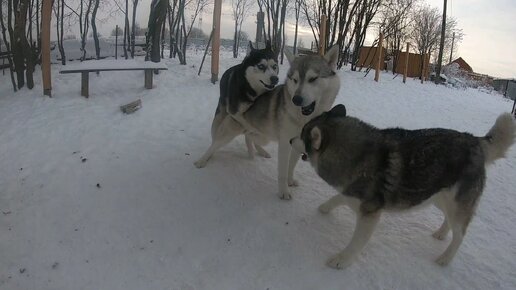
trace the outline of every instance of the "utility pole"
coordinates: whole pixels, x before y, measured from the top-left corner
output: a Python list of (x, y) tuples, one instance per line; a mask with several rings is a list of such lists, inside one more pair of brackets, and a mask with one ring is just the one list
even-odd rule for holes
[(444, 0), (443, 12), (442, 19), (442, 25), (441, 34), (440, 47), (438, 57), (438, 61), (436, 75), (435, 83), (438, 84), (440, 83), (440, 77), (442, 65), (443, 52), (444, 46), (445, 37), (446, 25), (446, 18), (447, 0)]
[(450, 60), (449, 62), (450, 64), (453, 60), (453, 54), (454, 46), (455, 32), (453, 32), (452, 41), (450, 55)]

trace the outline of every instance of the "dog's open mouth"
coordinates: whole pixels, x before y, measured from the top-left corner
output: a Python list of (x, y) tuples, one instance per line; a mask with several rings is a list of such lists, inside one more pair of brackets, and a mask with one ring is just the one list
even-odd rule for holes
[(268, 89), (274, 89), (275, 85), (268, 85), (264, 83), (264, 82), (260, 80), (261, 83)]
[(302, 153), (301, 156), (301, 157), (303, 161), (307, 161), (308, 157), (306, 153)]
[(302, 107), (302, 114), (306, 116), (311, 114), (314, 111), (316, 102), (315, 101), (313, 102), (309, 105), (304, 107)]

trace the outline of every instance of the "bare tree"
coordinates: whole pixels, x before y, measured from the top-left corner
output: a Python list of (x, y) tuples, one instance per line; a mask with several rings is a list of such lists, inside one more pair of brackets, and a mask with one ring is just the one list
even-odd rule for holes
[(233, 53), (233, 57), (236, 58), (238, 57), (238, 51), (240, 44), (240, 34), (243, 21), (249, 13), (249, 11), (253, 4), (253, 0), (231, 0), (233, 20), (234, 20), (234, 36)]
[(441, 15), (437, 8), (433, 8), (429, 6), (424, 5), (419, 7), (414, 12), (412, 16), (412, 30), (410, 34), (410, 38), (419, 54), (427, 54), (433, 52), (438, 46), (440, 39), (441, 21)]
[(101, 0), (94, 0), (94, 4), (92, 13), (91, 22), (92, 29), (94, 42), (95, 48), (96, 58), (99, 59), (100, 59), (100, 48), (98, 34), (96, 24), (97, 12), (99, 7), (100, 1)]
[[(25, 84), (24, 71), (26, 76), (27, 87), (31, 90), (34, 86), (33, 75), (35, 63), (35, 56), (27, 39), (26, 31), (28, 8), (30, 4), (30, 0), (22, 0), (18, 1), (14, 0), (12, 8), (15, 16), (13, 33), (9, 33), (13, 36), (11, 40), (13, 44), (14, 63), (17, 76), (18, 88), (22, 88)], [(11, 0), (7, 2), (11, 4)]]
[[(284, 47), (285, 37), (285, 24), (287, 8), (290, 0), (256, 0), (260, 8), (260, 11), (264, 10), (265, 11), (267, 23), (265, 32), (266, 38), (272, 42), (272, 48), (276, 53), (280, 53)], [(281, 53), (281, 57), (283, 57), (283, 53)], [(283, 60), (281, 58), (281, 63)]]
[(133, 0), (132, 22), (131, 31), (131, 58), (134, 58), (135, 42), (135, 32), (136, 14), (137, 10), (138, 0)]

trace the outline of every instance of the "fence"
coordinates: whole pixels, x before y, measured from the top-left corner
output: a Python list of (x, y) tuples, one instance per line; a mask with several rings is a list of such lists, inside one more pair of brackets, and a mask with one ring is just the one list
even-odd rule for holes
[[(377, 59), (377, 47), (363, 47), (360, 49), (360, 53), (359, 60), (357, 66), (364, 67), (374, 67), (375, 63)], [(408, 64), (407, 77), (420, 77), (423, 66), (422, 65), (423, 56), (419, 54), (409, 53), (409, 60)], [(393, 53), (398, 55), (397, 64), (394, 72), (399, 74), (403, 74), (404, 66), (406, 59), (408, 53), (396, 51)], [(428, 79), (430, 71), (429, 61), (431, 56), (427, 55), (426, 58), (426, 79)], [(386, 59), (385, 49), (382, 49), (382, 59)], [(383, 70), (387, 67), (384, 65), (381, 69)], [(390, 56), (391, 58), (394, 56)]]

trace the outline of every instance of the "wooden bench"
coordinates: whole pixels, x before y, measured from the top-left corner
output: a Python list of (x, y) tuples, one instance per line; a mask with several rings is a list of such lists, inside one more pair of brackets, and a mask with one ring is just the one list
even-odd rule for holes
[(164, 64), (147, 61), (125, 60), (93, 60), (89, 61), (86, 61), (79, 63), (63, 66), (60, 71), (61, 74), (77, 73), (81, 73), (81, 95), (87, 98), (89, 97), (89, 72), (112, 71), (126, 71), (141, 70), (145, 71), (145, 80), (144, 85), (146, 89), (152, 89), (153, 85), (153, 71), (158, 70), (165, 70), (169, 69)]
[[(1, 53), (0, 51), (0, 60), (2, 60), (2, 63), (0, 65), (0, 69), (4, 70), (6, 68), (10, 68), (10, 64), (8, 60), (11, 57), (13, 57), (12, 53), (10, 51), (4, 52), (6, 51), (2, 51)], [(6, 62), (7, 60), (7, 64)]]

